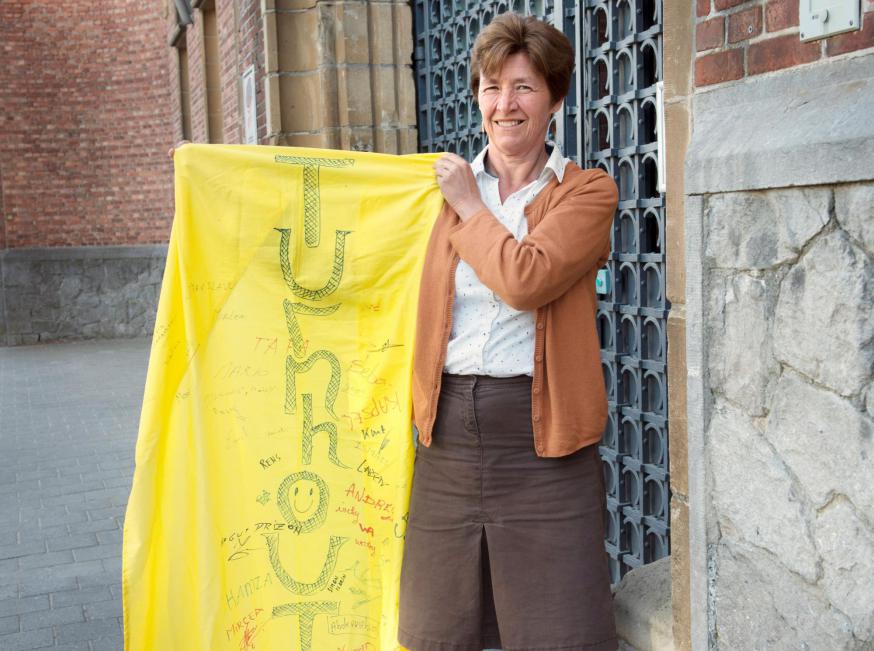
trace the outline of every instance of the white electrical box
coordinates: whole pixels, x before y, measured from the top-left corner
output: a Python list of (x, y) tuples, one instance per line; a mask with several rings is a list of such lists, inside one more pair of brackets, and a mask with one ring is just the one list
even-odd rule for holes
[(799, 14), (800, 36), (801, 41), (810, 41), (840, 33), (860, 29), (860, 0), (799, 0)]

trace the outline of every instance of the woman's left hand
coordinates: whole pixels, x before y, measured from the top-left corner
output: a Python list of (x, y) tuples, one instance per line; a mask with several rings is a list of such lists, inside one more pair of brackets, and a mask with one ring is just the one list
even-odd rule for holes
[(434, 165), (438, 184), (445, 199), (460, 217), (464, 222), (486, 206), (480, 196), (477, 184), (470, 166), (464, 159), (455, 154), (447, 153), (437, 160)]

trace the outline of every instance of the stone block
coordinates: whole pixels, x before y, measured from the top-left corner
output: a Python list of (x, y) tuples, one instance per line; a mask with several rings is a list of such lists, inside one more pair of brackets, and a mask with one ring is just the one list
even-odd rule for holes
[(264, 59), (265, 73), (268, 75), (279, 71), (279, 37), (277, 27), (277, 12), (266, 12), (263, 17), (264, 43)]
[(399, 154), (398, 137), (397, 129), (388, 128), (375, 129), (375, 151), (383, 153), (395, 154)]
[(767, 441), (756, 429), (748, 418), (722, 401), (717, 401), (708, 432), (709, 447), (707, 461), (713, 481), (712, 502), (723, 538), (769, 550), (780, 565), (811, 582), (817, 580), (817, 552), (808, 527), (808, 514), (801, 494), (782, 460), (774, 454)]
[(335, 149), (340, 146), (334, 143), (333, 134), (337, 129), (324, 129), (314, 133), (280, 134), (276, 144), (280, 146), (323, 148), (328, 148)]
[(791, 189), (766, 192), (748, 192), (720, 194), (709, 197), (705, 214), (705, 230), (707, 234), (705, 253), (707, 262), (716, 267), (746, 269), (763, 269), (789, 262), (796, 258), (804, 245), (828, 223), (831, 198), (830, 189), (812, 189)]
[(671, 565), (671, 593), (674, 651), (691, 651), (691, 608), (689, 548), (689, 510), (687, 504), (673, 497), (670, 505), (671, 547), (670, 561)]
[(627, 573), (616, 587), (614, 597), (614, 606), (618, 636), (639, 651), (674, 651), (672, 628), (670, 556), (659, 560), (634, 569)]
[(396, 68), (384, 66), (370, 69), (372, 93), (372, 103), (375, 114), (372, 119), (375, 127), (391, 127), (398, 123), (399, 118), (398, 111), (398, 100), (395, 79)]
[(267, 2), (271, 3), (276, 10), (281, 12), (281, 11), (306, 9), (314, 7), (318, 4), (318, 0), (264, 0)]
[(390, 3), (370, 3), (368, 16), (370, 33), (369, 45), (370, 63), (374, 65), (390, 65), (396, 62), (396, 54), (394, 46), (394, 39), (396, 32), (395, 18), (397, 6)]
[(278, 70), (285, 72), (298, 72), (315, 70), (320, 63), (319, 40), (313, 37), (319, 33), (319, 25), (318, 21), (319, 13), (316, 9), (312, 10), (277, 14), (275, 18), (276, 22), (278, 61)]
[(866, 384), (874, 367), (874, 319), (872, 313), (874, 298), (874, 264), (864, 251), (852, 243), (844, 232), (837, 230), (818, 239), (782, 281), (774, 325), (774, 348), (777, 359), (846, 396), (856, 393)]
[(672, 491), (688, 496), (688, 479), (687, 402), (686, 398), (687, 386), (685, 333), (686, 323), (684, 311), (681, 306), (675, 306), (669, 315), (667, 325), (668, 347), (668, 398), (670, 427), (669, 432), (670, 475)]
[(343, 2), (332, 5), (321, 5), (322, 21), (335, 20), (334, 34), (336, 39), (336, 63), (340, 64), (353, 65), (357, 64), (366, 65), (371, 63), (371, 44), (368, 32), (370, 19), (369, 12), (378, 5), (374, 3)]
[(279, 91), (282, 110), (281, 123), (282, 130), (286, 132), (304, 132), (315, 131), (334, 122), (328, 119), (323, 107), (325, 97), (330, 97), (323, 86), (323, 79), (324, 75), (318, 72), (311, 73), (289, 76), (283, 76), (279, 78)]
[(711, 390), (726, 397), (744, 409), (749, 415), (760, 416), (765, 415), (770, 389), (779, 375), (779, 366), (773, 354), (772, 322), (778, 295), (778, 285), (774, 274), (751, 275), (744, 273), (733, 274), (715, 273), (711, 277), (706, 325), (710, 344), (707, 355)]
[(374, 140), (373, 129), (368, 127), (343, 127), (339, 130), (340, 144), (342, 149), (346, 149), (358, 151), (374, 151)]
[(849, 618), (853, 625), (853, 634), (859, 641), (874, 646), (874, 549), (874, 535), (868, 525), (845, 496), (838, 495), (829, 504), (817, 514), (815, 529), (815, 541), (822, 557), (823, 577), (821, 584), (831, 604)]
[[(743, 83), (728, 85), (694, 96), (694, 131), (685, 161), (687, 193), (698, 194), (843, 183), (874, 179), (874, 157), (870, 156), (874, 139), (874, 122), (869, 117), (874, 93), (874, 53), (869, 52), (855, 57), (827, 60), (818, 65), (782, 71), (776, 74), (746, 78)], [(712, 61), (714, 69), (703, 71), (720, 81), (731, 75), (719, 67), (719, 61)], [(731, 71), (742, 74), (743, 49), (729, 50), (742, 61)], [(779, 39), (766, 39), (749, 47), (748, 65), (755, 45), (770, 44), (771, 49)], [(696, 62), (696, 71), (701, 73), (702, 61), (711, 57), (700, 57)], [(798, 45), (798, 35), (789, 34), (788, 38)], [(837, 116), (841, 119), (823, 120), (823, 115)]]
[(716, 608), (715, 631), (721, 649), (766, 649), (770, 651), (796, 651), (800, 649), (840, 651), (863, 648), (857, 645), (852, 636), (852, 625), (848, 618), (831, 605), (819, 589), (783, 567), (770, 552), (749, 546), (722, 541), (717, 548), (713, 588)]
[(416, 153), (418, 150), (418, 137), (417, 130), (414, 126), (412, 127), (399, 129), (399, 133), (400, 151), (397, 153), (404, 154)]
[(775, 451), (793, 474), (815, 508), (820, 508), (827, 504), (835, 493), (844, 494), (861, 512), (874, 513), (874, 492), (871, 481), (871, 468), (874, 457), (874, 434), (871, 421), (856, 409), (852, 403), (827, 390), (812, 384), (801, 376), (787, 369), (777, 384), (765, 434)]
[(412, 61), (414, 48), (413, 41), (413, 37), (412, 12), (410, 4), (405, 2), (393, 3), (394, 35), (393, 41), (396, 45), (393, 62), (401, 65), (406, 64)]
[(336, 82), (338, 86), (337, 107), (341, 126), (364, 127), (373, 127), (377, 118), (373, 113), (373, 99), (371, 86), (373, 70), (369, 68), (356, 68), (338, 67), (336, 71)]
[[(416, 101), (413, 71), (411, 66), (403, 66), (399, 72), (398, 78), (397, 95), (397, 99), (399, 110), (399, 123), (403, 126), (416, 127)], [(416, 152), (415, 148), (408, 153)]]
[(872, 418), (874, 418), (874, 383), (871, 383), (865, 392), (864, 399), (865, 408), (868, 415)]
[(667, 182), (665, 217), (666, 221), (666, 232), (664, 236), (664, 251), (666, 255), (666, 296), (672, 303), (685, 302), (685, 262), (684, 249), (685, 227), (683, 161), (688, 144), (689, 134), (689, 117), (687, 104), (683, 102), (674, 102), (665, 105), (666, 153), (665, 151)]
[(860, 245), (865, 248), (869, 255), (874, 256), (874, 183), (840, 186), (835, 189), (835, 214), (843, 229)]

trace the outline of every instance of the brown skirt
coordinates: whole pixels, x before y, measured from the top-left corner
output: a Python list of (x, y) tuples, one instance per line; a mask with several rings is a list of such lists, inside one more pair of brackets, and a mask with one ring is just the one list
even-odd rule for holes
[(516, 651), (528, 650), (615, 651), (617, 645), (604, 534), (605, 491), (597, 444), (561, 458), (539, 458), (534, 451), (531, 417), (531, 377), (504, 378), (444, 375), (431, 448), (419, 446), (417, 450), (401, 580), (399, 642), (412, 651), (479, 651), (487, 647)]

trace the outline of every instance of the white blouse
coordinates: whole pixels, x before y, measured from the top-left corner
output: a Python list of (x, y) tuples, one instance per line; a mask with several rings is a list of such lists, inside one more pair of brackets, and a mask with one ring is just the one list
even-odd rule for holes
[[(482, 283), (468, 264), (460, 259), (455, 276), (455, 292), (452, 327), (444, 368), (447, 373), (462, 375), (476, 374), (497, 377), (507, 377), (533, 373), (535, 312), (514, 310)], [(487, 172), (484, 165), (488, 147), (481, 151), (471, 164), (481, 197), (488, 208), (518, 241), (523, 239), (528, 231), (524, 209), (550, 181), (553, 175), (562, 183), (566, 163), (570, 162), (553, 142), (546, 145), (552, 148), (548, 161), (537, 179), (508, 197), (501, 203), (497, 178)]]

